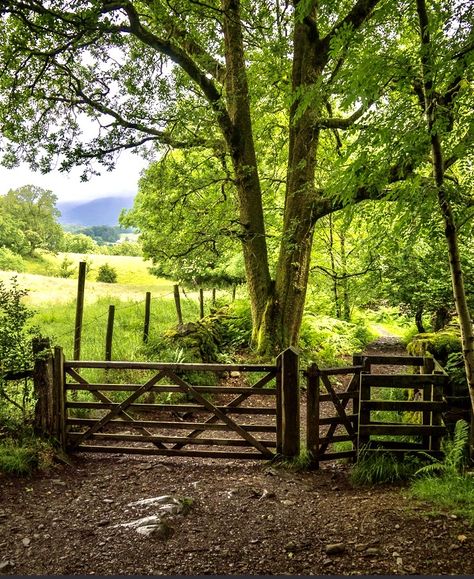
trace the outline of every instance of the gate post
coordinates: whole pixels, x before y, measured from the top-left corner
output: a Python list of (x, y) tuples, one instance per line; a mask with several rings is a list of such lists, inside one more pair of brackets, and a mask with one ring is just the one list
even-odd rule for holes
[(300, 407), (299, 384), (299, 358), (297, 350), (291, 346), (280, 354), (277, 359), (277, 364), (279, 379), (277, 379), (277, 387), (279, 391), (277, 394), (277, 400), (279, 408), (277, 412), (277, 428), (280, 429), (281, 434), (277, 436), (277, 445), (281, 440), (281, 454), (286, 457), (290, 458), (297, 457), (300, 451)]
[(306, 373), (307, 379), (307, 433), (306, 444), (307, 450), (310, 456), (310, 468), (315, 469), (319, 469), (319, 405), (320, 383), (319, 368), (314, 362), (308, 369)]
[(61, 449), (65, 452), (66, 444), (66, 434), (65, 421), (66, 417), (65, 400), (65, 383), (64, 358), (63, 349), (60, 347), (55, 347), (54, 352), (54, 385), (55, 403), (56, 425), (56, 433)]
[(34, 358), (33, 381), (34, 392), (36, 399), (34, 418), (34, 431), (37, 436), (56, 436), (55, 425), (55, 396), (53, 378), (53, 359), (50, 349), (50, 342), (49, 338), (34, 338), (32, 345)]

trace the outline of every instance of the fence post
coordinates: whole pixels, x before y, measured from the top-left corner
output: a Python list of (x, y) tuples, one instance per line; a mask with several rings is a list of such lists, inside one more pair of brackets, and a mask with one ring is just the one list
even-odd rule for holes
[(308, 369), (306, 373), (307, 379), (307, 439), (306, 444), (310, 457), (310, 468), (319, 469), (319, 401), (320, 385), (319, 368), (314, 362)]
[(277, 364), (281, 378), (277, 385), (280, 390), (279, 398), (281, 410), (281, 454), (290, 458), (299, 456), (300, 448), (300, 424), (299, 379), (299, 357), (295, 348), (290, 347), (280, 354), (277, 360)]
[(53, 358), (50, 349), (50, 342), (49, 338), (34, 338), (32, 345), (34, 357), (33, 382), (34, 392), (36, 399), (34, 422), (34, 431), (37, 436), (56, 436), (55, 427), (55, 395), (53, 379)]
[(54, 382), (56, 421), (56, 435), (62, 450), (66, 450), (66, 427), (65, 422), (66, 418), (65, 397), (65, 383), (64, 360), (64, 355), (61, 347), (55, 347), (54, 352)]
[(149, 335), (150, 316), (151, 312), (151, 292), (146, 292), (145, 307), (144, 327), (143, 332), (143, 343), (147, 343)]
[(203, 288), (199, 288), (199, 297), (200, 315), (200, 319), (203, 319), (204, 317), (204, 292)]
[(105, 354), (105, 360), (109, 362), (112, 358), (112, 349), (113, 333), (114, 325), (115, 305), (109, 305), (107, 327), (106, 333)]
[(181, 307), (179, 289), (179, 285), (175, 284), (174, 287), (174, 296), (177, 314), (178, 320), (178, 324), (182, 326), (183, 322)]
[(74, 350), (74, 360), (79, 360), (81, 352), (81, 341), (82, 327), (84, 304), (85, 285), (86, 273), (86, 262), (80, 262), (79, 265), (78, 284), (77, 291), (76, 312), (75, 323)]
[(371, 388), (364, 381), (364, 374), (370, 374), (371, 366), (370, 362), (367, 357), (362, 357), (362, 363), (363, 369), (360, 375), (359, 411), (358, 433), (357, 440), (357, 461), (358, 459), (361, 446), (368, 445), (371, 436), (367, 434), (361, 434), (361, 426), (365, 426), (370, 424), (370, 411), (364, 403), (366, 401), (370, 400), (371, 396)]

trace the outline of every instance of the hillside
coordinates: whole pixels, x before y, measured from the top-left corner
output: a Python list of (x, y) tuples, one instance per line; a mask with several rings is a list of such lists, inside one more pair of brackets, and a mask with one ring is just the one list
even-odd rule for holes
[(109, 196), (84, 202), (78, 201), (58, 202), (57, 207), (62, 214), (58, 221), (63, 225), (78, 225), (82, 226), (105, 225), (113, 226), (118, 224), (118, 219), (122, 209), (129, 209), (133, 206), (134, 196), (125, 197)]

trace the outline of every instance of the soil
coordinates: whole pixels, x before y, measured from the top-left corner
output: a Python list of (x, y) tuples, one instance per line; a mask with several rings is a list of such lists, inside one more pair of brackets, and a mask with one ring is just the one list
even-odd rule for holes
[[(409, 575), (474, 574), (474, 532), (465, 520), (412, 499), (406, 487), (389, 485), (355, 489), (349, 482), (349, 465), (339, 462), (323, 463), (320, 471), (297, 472), (260, 461), (254, 461), (88, 454), (72, 456), (71, 465), (59, 464), (47, 471), (18, 479), (0, 478), (0, 573), (12, 575), (207, 575)], [(132, 502), (163, 495), (190, 500), (187, 512), (168, 516), (166, 533), (144, 536), (120, 524), (157, 513), (157, 505), (131, 506)], [(372, 346), (370, 353), (403, 353), (393, 338), (385, 337)]]

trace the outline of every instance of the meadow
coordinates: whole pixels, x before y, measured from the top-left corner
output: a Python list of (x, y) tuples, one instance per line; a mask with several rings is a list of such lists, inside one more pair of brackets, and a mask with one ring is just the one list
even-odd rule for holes
[[(81, 359), (102, 360), (105, 354), (105, 338), (109, 305), (115, 305), (115, 316), (112, 358), (116, 360), (142, 360), (147, 358), (143, 342), (143, 333), (146, 291), (151, 293), (151, 312), (149, 341), (159, 340), (165, 331), (177, 324), (177, 316), (173, 294), (173, 281), (158, 278), (149, 273), (148, 268), (151, 264), (140, 257), (61, 253), (56, 255), (43, 253), (39, 258), (27, 260), (27, 271), (23, 273), (0, 271), (0, 280), (8, 286), (12, 276), (17, 276), (19, 286), (29, 291), (25, 301), (35, 313), (32, 323), (38, 327), (43, 335), (51, 338), (53, 344), (62, 346), (67, 358), (72, 358), (76, 307), (78, 264), (85, 259), (90, 265), (86, 280), (81, 353)], [(199, 305), (196, 292), (181, 292), (181, 305), (184, 322), (195, 321), (199, 316)], [(117, 283), (103, 283), (95, 281), (98, 269), (105, 262), (117, 271)], [(54, 277), (65, 256), (74, 264), (70, 267), (76, 271), (71, 278)], [(205, 311), (208, 312), (211, 301), (211, 292), (205, 292)], [(225, 292), (218, 292), (219, 297)]]

